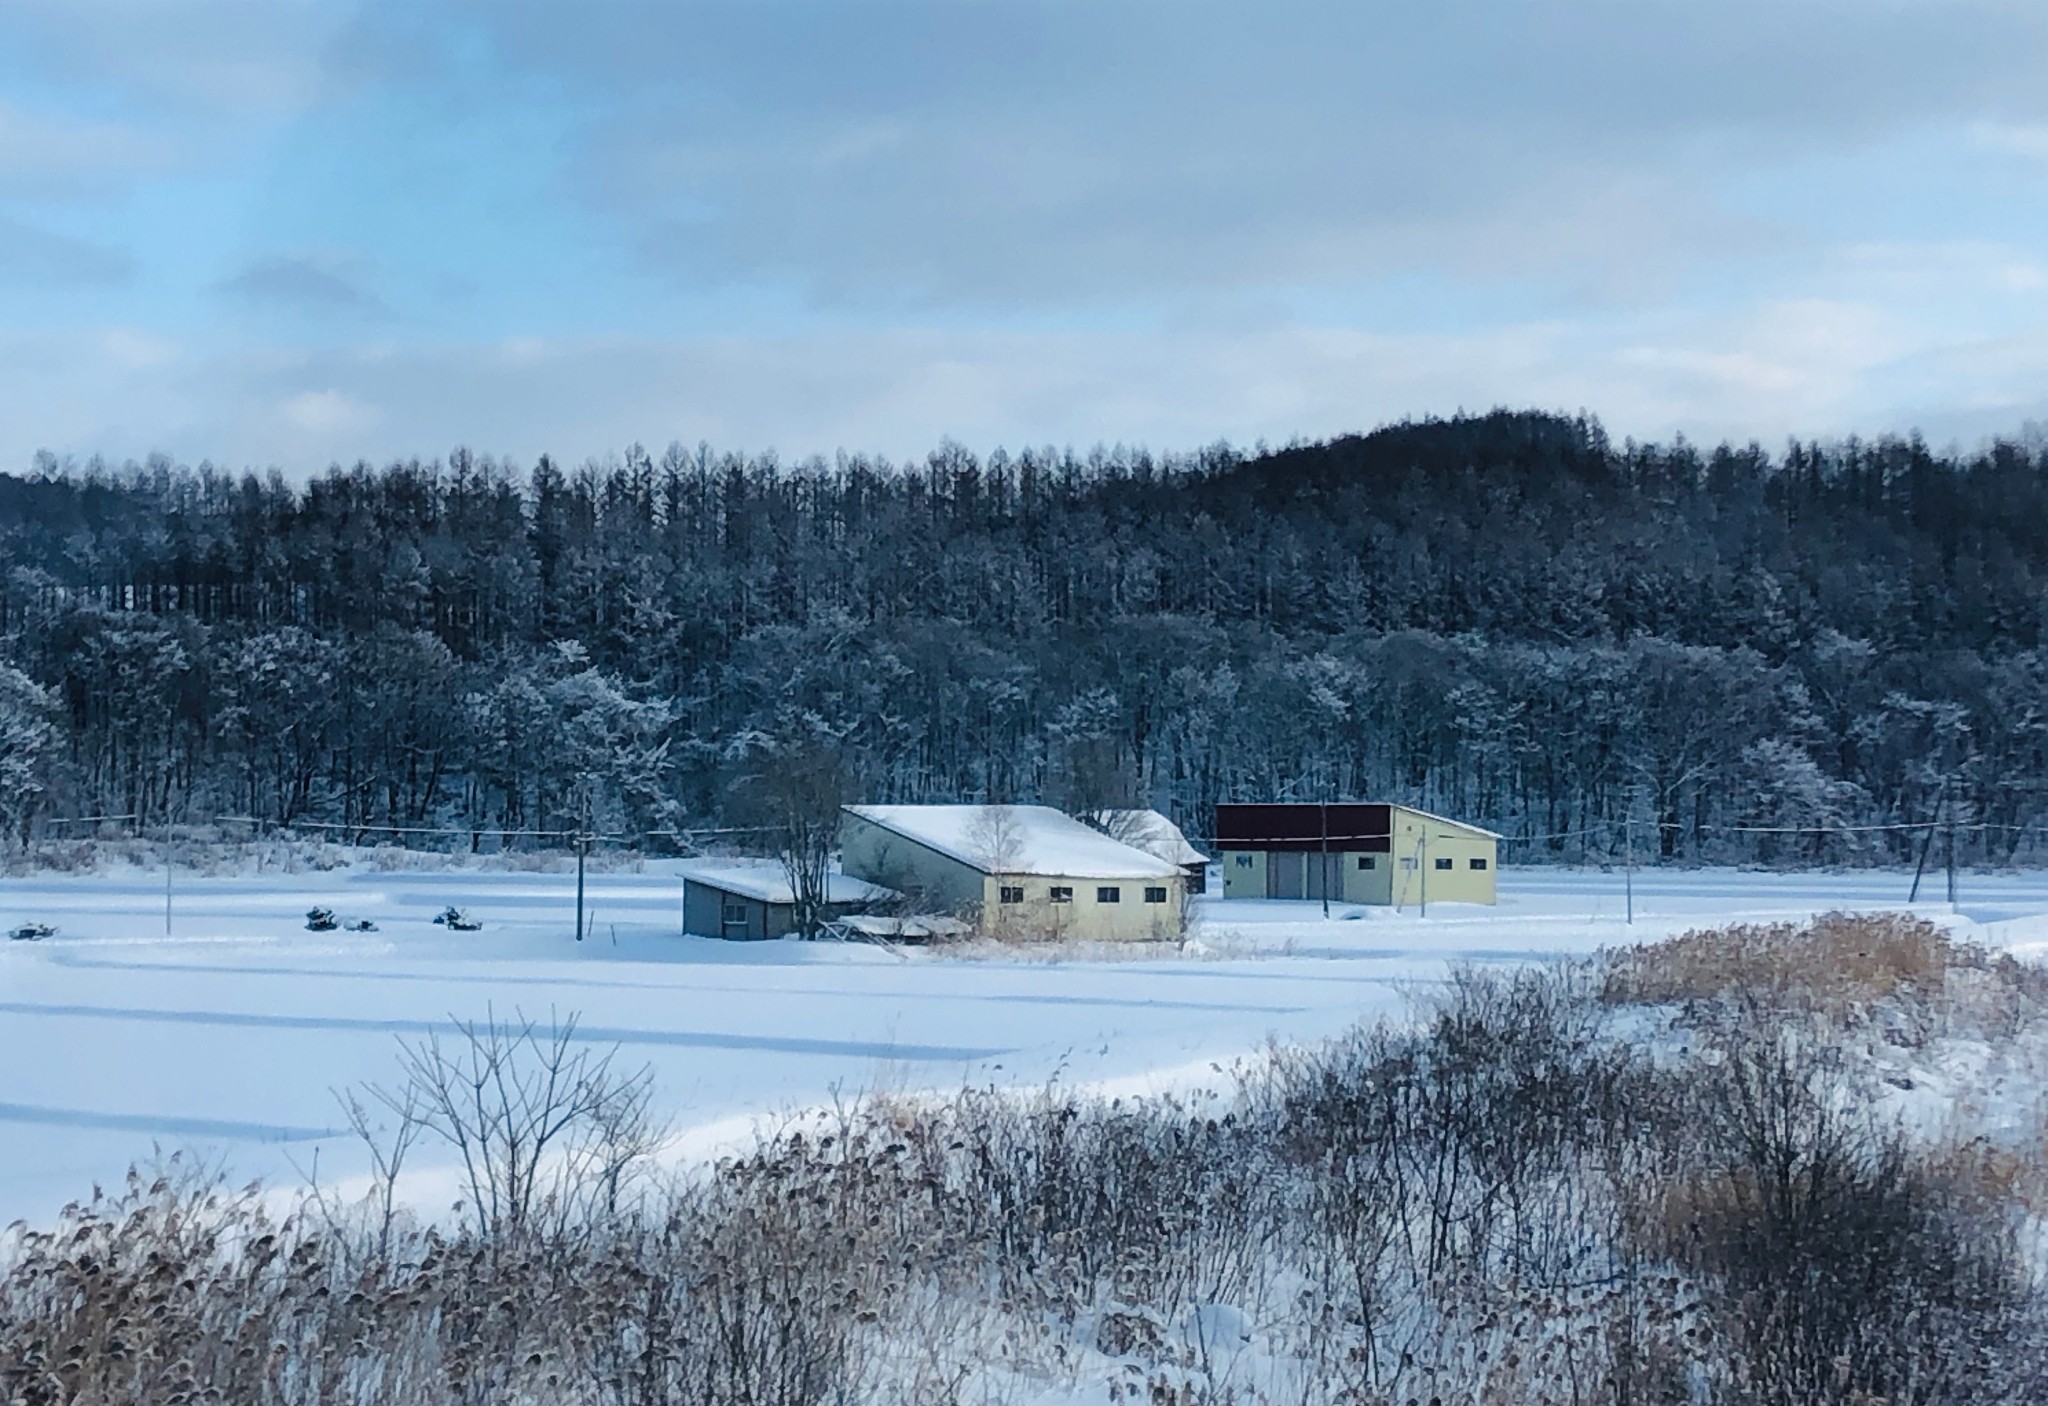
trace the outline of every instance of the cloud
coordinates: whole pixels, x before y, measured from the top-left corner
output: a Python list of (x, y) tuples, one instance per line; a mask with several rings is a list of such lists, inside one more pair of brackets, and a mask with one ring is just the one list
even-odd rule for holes
[(172, 157), (172, 146), (160, 135), (130, 124), (74, 118), (68, 115), (32, 113), (15, 104), (0, 99), (0, 189), (13, 195), (62, 196), (93, 192), (140, 171), (164, 167)]
[[(1619, 433), (1710, 438), (1903, 429), (1923, 418), (1987, 427), (2048, 385), (2048, 204), (2031, 165), (2048, 152), (2048, 9), (2034, 0), (1782, 0), (1770, 5), (1613, 4), (1612, 0), (1305, 0), (962, 4), (955, 0), (778, 0), (778, 4), (198, 3), (111, 7), (25, 1), (0, 9), (0, 72), (29, 76), (0, 109), (0, 279), (36, 288), (41, 330), (0, 318), (0, 456), (35, 444), (314, 467), (330, 458), (422, 453), (462, 440), (523, 455), (597, 453), (635, 438), (917, 453), (947, 433), (975, 444), (1144, 440), (1159, 446), (1339, 433), (1392, 417), (1505, 404), (1593, 409)], [(59, 217), (53, 203), (112, 191), (101, 223)]]
[(343, 3), (277, 3), (273, 0), (152, 0), (145, 4), (77, 4), (67, 0), (12, 0), (0, 13), (0, 37), (5, 49), (71, 88), (90, 88), (165, 115), (233, 115), (241, 118), (299, 111), (334, 92), (336, 66), (329, 58), (348, 31), (378, 7)]
[(2034, 125), (2020, 125), (1992, 122), (1980, 122), (1971, 127), (1971, 136), (1980, 145), (1995, 151), (2019, 156), (2048, 167), (2048, 124)]
[(646, 262), (688, 288), (729, 280), (794, 285), (822, 306), (856, 310), (1068, 310), (1264, 287), (1312, 287), (1422, 271), (1481, 284), (1534, 278), (1595, 298), (1625, 296), (1813, 241), (1791, 220), (1729, 200), (1726, 185), (1795, 156), (1862, 148), (1967, 111), (2014, 123), (2047, 120), (2048, 13), (1997, 4), (1617, 5), (1586, 0), (1535, 3), (1175, 5), (1109, 0), (1090, 5), (824, 4), (793, 0), (771, 7), (479, 7), (473, 15), (514, 62), (576, 94), (596, 113), (571, 149), (576, 198), (617, 218)]
[(375, 407), (336, 390), (327, 389), (300, 393), (287, 398), (280, 407), (280, 419), (290, 428), (324, 440), (358, 436), (374, 428), (383, 418)]
[(538, 337), (296, 352), (177, 349), (154, 361), (99, 336), (72, 341), (0, 340), (0, 463), (24, 463), (35, 449), (139, 456), (157, 448), (185, 458), (311, 472), (330, 463), (444, 452), (458, 443), (528, 462), (544, 451), (569, 460), (672, 439), (803, 456), (842, 448), (917, 458), (947, 436), (980, 448), (1139, 442), (1158, 448), (1341, 434), (1407, 416), (1515, 406), (1594, 411), (1617, 436), (1711, 442), (1911, 431), (1972, 440), (2041, 417), (2048, 372), (2048, 315), (1992, 339), (1939, 336), (1880, 306), (1847, 298), (1765, 300), (1724, 315), (1616, 314), (1601, 320), (1537, 320), (1470, 331), (1391, 334), (1330, 325), (1128, 331), (932, 329), (701, 337)]
[(304, 313), (349, 313), (382, 318), (391, 315), (387, 304), (365, 286), (359, 266), (352, 260), (314, 255), (282, 255), (257, 259), (221, 283), (221, 290), (248, 303)]
[(135, 260), (123, 250), (21, 221), (0, 213), (0, 283), (102, 287), (124, 284), (135, 274)]

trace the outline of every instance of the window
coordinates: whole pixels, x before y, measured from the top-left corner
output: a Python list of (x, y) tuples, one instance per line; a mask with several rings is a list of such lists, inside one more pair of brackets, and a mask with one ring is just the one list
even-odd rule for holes
[(1489, 869), (1489, 862), (1487, 858), (1481, 857), (1474, 857), (1469, 860), (1469, 868), (1476, 871), (1482, 871)]
[(1405, 870), (1413, 870), (1417, 868), (1417, 860), (1413, 857), (1403, 857), (1401, 861), (1401, 867)]
[(1112, 904), (1120, 902), (1120, 888), (1115, 886), (1100, 886), (1097, 888), (1096, 901), (1100, 904)]
[(742, 903), (724, 902), (722, 906), (722, 921), (727, 924), (743, 924), (747, 922), (748, 914), (746, 906)]
[(1049, 892), (1049, 898), (1052, 903), (1071, 903), (1073, 898), (1073, 889), (1069, 886), (1051, 886)]
[(1024, 902), (1024, 889), (1020, 886), (1006, 886), (1000, 886), (1000, 902), (1004, 904), (1017, 904)]
[(1452, 858), (1448, 857), (1437, 857), (1434, 861), (1434, 869), (1441, 871), (1451, 870), (1454, 866), (1454, 862)]
[(1149, 904), (1162, 904), (1168, 901), (1168, 889), (1163, 886), (1146, 886), (1145, 891), (1145, 902)]
[(1242, 868), (1248, 868), (1252, 867), (1253, 861), (1253, 857), (1248, 854), (1239, 854), (1234, 857), (1236, 866)]
[(1360, 855), (1357, 859), (1357, 869), (1361, 871), (1370, 871), (1376, 869), (1376, 857), (1371, 855)]

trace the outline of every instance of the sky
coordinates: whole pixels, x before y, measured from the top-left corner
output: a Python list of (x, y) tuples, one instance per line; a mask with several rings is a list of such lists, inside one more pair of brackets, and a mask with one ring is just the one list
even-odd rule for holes
[(970, 448), (1283, 442), (1504, 405), (1596, 414), (1615, 437), (1712, 442), (1915, 432), (1964, 447), (2048, 419), (2048, 5), (2036, 0), (1261, 0), (733, 0), (729, 3), (10, 0), (0, 11), (0, 470), (27, 468), (37, 451), (317, 471), (332, 463), (476, 452), (579, 461), (637, 444), (918, 457), (948, 439)]

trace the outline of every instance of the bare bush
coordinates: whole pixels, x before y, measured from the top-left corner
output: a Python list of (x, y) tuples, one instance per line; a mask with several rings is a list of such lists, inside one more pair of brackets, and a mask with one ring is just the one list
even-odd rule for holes
[(1838, 1012), (1908, 994), (1934, 1000), (1942, 993), (1951, 969), (1975, 957), (1931, 922), (1907, 915), (1833, 913), (1806, 923), (1747, 924), (1695, 931), (1660, 942), (1620, 949), (1607, 964), (1606, 998), (1615, 1003), (1638, 1004), (1709, 1003), (1736, 996), (1777, 1007)]
[(520, 1013), (502, 1023), (492, 1011), (482, 1023), (450, 1019), (460, 1038), (450, 1046), (434, 1034), (421, 1041), (400, 1041), (401, 1080), (396, 1086), (368, 1085), (364, 1094), (396, 1119), (387, 1141), (371, 1135), (359, 1098), (343, 1099), (353, 1127), (372, 1147), (386, 1203), (405, 1149), (422, 1128), (452, 1146), (462, 1163), (468, 1213), (485, 1240), (515, 1240), (531, 1232), (541, 1214), (557, 1229), (592, 1214), (617, 1214), (630, 1175), (654, 1151), (663, 1134), (648, 1116), (653, 1077), (647, 1067), (629, 1073), (615, 1068), (616, 1049), (598, 1052), (579, 1043), (576, 1015), (542, 1026)]
[(1700, 1280), (1728, 1339), (1719, 1370), (1732, 1396), (1764, 1403), (1859, 1401), (1951, 1403), (2029, 1399), (2036, 1367), (2010, 1351), (2041, 1328), (2038, 1294), (2025, 1272), (2016, 1204), (1995, 1192), (1985, 1161), (1915, 1152), (1898, 1133), (1874, 1127), (1863, 1115), (1835, 1051), (1767, 1017), (1715, 1033), (1697, 1083), (1691, 1157), (1662, 1190), (1663, 1251)]
[[(378, 1149), (378, 1196), (352, 1211), (315, 1198), (281, 1218), (203, 1178), (133, 1179), (120, 1195), (72, 1208), (52, 1231), (18, 1231), (0, 1254), (0, 1389), (23, 1406), (210, 1401), (377, 1406), (930, 1403), (1052, 1398), (1333, 1406), (1431, 1399), (1537, 1406), (1958, 1406), (2043, 1400), (2044, 1298), (2026, 1255), (2029, 1154), (1979, 1145), (1919, 1148), (1883, 1122), (1826, 1020), (1731, 997), (1701, 998), (1684, 1040), (1652, 1059), (1639, 1042), (1647, 1023), (1611, 1002), (1617, 977), (1593, 962), (1506, 974), (1460, 973), (1419, 1021), (1364, 1030), (1322, 1049), (1275, 1052), (1217, 1098), (1122, 1100), (968, 1090), (946, 1100), (878, 1099), (800, 1120), (696, 1176), (634, 1182), (653, 1138), (645, 1080), (577, 1040), (575, 1022), (483, 1021), (449, 1044), (405, 1044), (399, 1084), (344, 1104)], [(469, 1170), (465, 1216), (445, 1228), (412, 1219), (392, 1192), (426, 1138), (443, 1138)]]

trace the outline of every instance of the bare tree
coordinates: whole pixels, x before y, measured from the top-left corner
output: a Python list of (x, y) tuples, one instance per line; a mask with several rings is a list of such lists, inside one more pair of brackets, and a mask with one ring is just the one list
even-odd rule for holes
[(402, 1082), (395, 1088), (367, 1086), (368, 1097), (396, 1116), (400, 1131), (389, 1145), (399, 1150), (388, 1163), (393, 1178), (415, 1126), (434, 1133), (455, 1148), (461, 1160), (469, 1211), (480, 1237), (514, 1241), (538, 1228), (536, 1218), (547, 1210), (566, 1221), (594, 1193), (613, 1209), (631, 1164), (651, 1151), (660, 1136), (648, 1119), (651, 1069), (623, 1072), (613, 1067), (617, 1049), (595, 1051), (579, 1041), (575, 1014), (543, 1026), (520, 1013), (503, 1022), (492, 1011), (483, 1022), (452, 1021), (460, 1041), (448, 1047), (434, 1034), (421, 1041), (400, 1040)]
[[(1004, 804), (990, 804), (981, 808), (962, 836), (966, 846), (1000, 887), (1020, 862), (1024, 841), (1023, 831), (1012, 807)], [(995, 912), (982, 914), (984, 931), (1008, 927), (1008, 914), (999, 903)]]
[(849, 798), (851, 771), (847, 734), (814, 713), (790, 711), (778, 718), (772, 730), (750, 731), (737, 737), (727, 752), (741, 770), (734, 783), (739, 811), (771, 838), (791, 890), (795, 928), (804, 939), (815, 938), (828, 918), (830, 864), (837, 847), (841, 808)]

